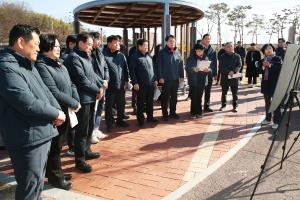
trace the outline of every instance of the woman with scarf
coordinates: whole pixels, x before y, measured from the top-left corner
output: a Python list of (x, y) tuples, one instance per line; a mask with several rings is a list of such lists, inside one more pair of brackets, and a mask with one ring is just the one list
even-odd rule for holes
[(197, 63), (204, 60), (208, 60), (208, 59), (204, 53), (205, 48), (204, 47), (204, 46), (200, 44), (196, 44), (193, 49), (193, 51), (187, 60), (186, 67), (186, 71), (188, 75), (188, 83), (190, 87), (191, 95), (191, 106), (190, 110), (191, 118), (193, 119), (202, 117), (202, 101), (203, 91), (204, 91), (207, 80), (207, 76), (209, 71), (212, 71), (209, 67), (202, 70), (198, 69)]
[[(263, 120), (262, 125), (271, 124), (272, 115), (273, 114), (268, 112), (273, 96), (276, 86), (282, 65), (282, 61), (281, 57), (275, 55), (275, 47), (271, 44), (265, 44), (261, 49), (262, 53), (264, 54), (264, 58), (260, 61), (259, 60), (258, 67), (259, 73), (263, 74), (262, 75), (261, 92), (264, 96), (265, 104), (266, 116), (267, 117)], [(274, 111), (273, 119), (273, 123), (272, 128), (276, 130), (281, 119), (281, 115), (280, 106)]]
[(55, 187), (67, 190), (71, 189), (71, 182), (67, 182), (71, 179), (71, 174), (63, 174), (61, 166), (60, 152), (67, 132), (70, 127), (69, 118), (67, 114), (69, 109), (75, 112), (79, 110), (81, 106), (79, 102), (79, 97), (75, 85), (72, 83), (67, 70), (65, 66), (62, 65), (59, 59), (60, 53), (60, 45), (58, 41), (58, 36), (53, 34), (41, 34), (40, 37), (40, 54), (35, 65), (44, 82), (49, 89), (60, 105), (63, 111), (67, 115), (67, 119), (64, 124), (58, 127), (59, 135), (52, 139), (50, 152), (49, 153), (46, 171), (46, 177), (48, 178), (48, 182)]

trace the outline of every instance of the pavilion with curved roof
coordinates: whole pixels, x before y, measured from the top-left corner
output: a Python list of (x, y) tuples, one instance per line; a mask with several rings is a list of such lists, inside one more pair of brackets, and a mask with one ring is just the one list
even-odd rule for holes
[[(140, 37), (143, 37), (150, 40), (150, 28), (154, 28), (154, 37), (153, 45), (157, 45), (157, 28), (161, 28), (162, 43), (164, 43), (165, 36), (171, 34), (171, 26), (174, 26), (175, 37), (177, 32), (177, 27), (181, 28), (180, 35), (181, 47), (184, 43), (184, 37), (187, 48), (196, 42), (196, 28), (195, 26), (196, 22), (204, 17), (204, 13), (200, 8), (199, 1), (195, 0), (97, 0), (85, 3), (75, 8), (73, 12), (74, 14), (74, 25), (75, 33), (79, 33), (79, 22), (84, 22), (89, 24), (107, 27), (112, 27), (123, 28), (123, 37), (124, 45), (128, 47), (128, 29), (133, 28), (133, 41)], [(135, 30), (140, 29), (139, 34)]]

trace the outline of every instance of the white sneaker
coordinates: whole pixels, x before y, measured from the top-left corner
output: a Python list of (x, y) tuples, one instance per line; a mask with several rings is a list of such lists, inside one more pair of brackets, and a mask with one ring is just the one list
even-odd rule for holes
[(265, 119), (260, 123), (263, 125), (271, 124), (271, 121), (269, 121)]
[(94, 135), (92, 135), (91, 139), (90, 137), (90, 142), (91, 144), (95, 144), (99, 142), (99, 139)]
[(96, 137), (100, 140), (108, 137), (109, 136), (103, 133), (101, 132), (103, 131), (97, 130), (95, 132)]
[(274, 123), (272, 125), (272, 129), (276, 129), (280, 126), (278, 124)]

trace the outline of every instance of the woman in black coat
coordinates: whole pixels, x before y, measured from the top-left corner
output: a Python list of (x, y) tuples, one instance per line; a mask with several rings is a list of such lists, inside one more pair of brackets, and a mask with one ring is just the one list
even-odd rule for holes
[(246, 57), (246, 66), (247, 64), (246, 72), (246, 76), (248, 79), (249, 88), (250, 87), (252, 87), (257, 84), (257, 78), (259, 75), (258, 70), (255, 64), (256, 62), (261, 60), (261, 55), (259, 51), (259, 50), (256, 49), (256, 44), (254, 43), (252, 43), (251, 46), (248, 51)]
[[(261, 50), (264, 55), (264, 59), (260, 60), (258, 64), (258, 70), (262, 75), (261, 92), (264, 96), (265, 101), (266, 119), (261, 123), (265, 125), (271, 123), (272, 113), (268, 113), (276, 86), (281, 69), (282, 65), (282, 61), (281, 57), (277, 56), (275, 56), (275, 47), (271, 44), (265, 44), (262, 48)], [(279, 123), (281, 119), (281, 116), (280, 105), (274, 112), (272, 129), (277, 129)]]
[[(57, 35), (51, 34), (42, 34), (40, 37), (40, 54), (35, 65), (44, 82), (49, 89), (60, 105), (66, 115), (69, 109), (76, 112), (80, 109), (79, 97), (75, 85), (71, 81), (70, 77), (67, 70), (65, 66), (63, 66), (59, 60), (60, 52), (60, 47)], [(46, 174), (49, 183), (56, 187), (67, 190), (71, 189), (71, 183), (67, 181), (71, 179), (71, 175), (69, 174), (64, 175), (62, 171), (61, 165), (60, 154), (63, 143), (67, 132), (70, 127), (69, 117), (67, 114), (67, 120), (64, 124), (58, 127), (59, 135), (55, 137), (52, 141), (47, 163)]]
[(186, 65), (186, 70), (188, 78), (188, 83), (190, 87), (191, 104), (191, 108), (190, 115), (191, 113), (191, 118), (198, 118), (202, 117), (202, 102), (203, 90), (204, 92), (207, 76), (208, 74), (211, 69), (209, 68), (203, 71), (199, 71), (197, 67), (197, 63), (199, 59), (199, 61), (206, 60), (208, 61), (208, 59), (204, 53), (204, 46), (200, 44), (196, 44), (190, 56), (188, 57)]

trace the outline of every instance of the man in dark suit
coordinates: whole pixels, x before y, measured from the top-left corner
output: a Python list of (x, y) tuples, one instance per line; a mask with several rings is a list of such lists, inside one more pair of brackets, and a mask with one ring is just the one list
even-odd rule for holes
[(34, 200), (39, 199), (43, 189), (43, 185), (47, 160), (52, 138), (58, 135), (56, 127), (61, 125), (65, 120), (65, 115), (61, 110), (60, 106), (44, 83), (37, 70), (33, 65), (36, 60), (39, 49), (39, 30), (29, 25), (17, 24), (11, 30), (9, 36), (9, 47), (0, 53), (0, 128), (3, 139), (10, 156), (17, 184), (15, 195), (16, 200)]
[(238, 78), (233, 78), (234, 74), (240, 73), (240, 69), (242, 64), (240, 56), (236, 53), (234, 53), (233, 45), (230, 41), (225, 44), (225, 52), (220, 58), (220, 63), (219, 67), (221, 74), (221, 78), (222, 94), (221, 101), (222, 105), (220, 109), (220, 111), (224, 110), (227, 104), (226, 99), (227, 93), (230, 87), (232, 94), (233, 98), (232, 103), (233, 107), (232, 111), (237, 113), (237, 109), (238, 103), (237, 105), (238, 95), (237, 97), (238, 87), (239, 82)]

